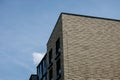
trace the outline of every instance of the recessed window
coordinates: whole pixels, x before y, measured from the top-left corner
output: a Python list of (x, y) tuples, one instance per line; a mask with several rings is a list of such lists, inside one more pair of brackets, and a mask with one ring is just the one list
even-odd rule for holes
[(43, 60), (43, 74), (45, 74), (47, 69), (46, 60), (46, 56)]
[(46, 74), (43, 78), (43, 79), (40, 80), (47, 80), (47, 75)]
[(49, 72), (49, 80), (53, 80), (53, 69), (51, 68)]
[(57, 75), (58, 77), (61, 73), (61, 67), (60, 63), (61, 65), (60, 60), (59, 58), (56, 64), (56, 67)]
[(40, 68), (38, 66), (37, 70), (38, 80), (40, 77)]
[(37, 71), (37, 72), (39, 80), (41, 80), (43, 73), (42, 69), (43, 71), (42, 63), (38, 66)]
[(52, 62), (52, 48), (49, 53), (49, 64), (53, 63)]
[(60, 37), (56, 42), (56, 54), (59, 54), (60, 52)]
[(47, 68), (46, 56), (44, 56), (44, 57), (38, 66), (37, 69), (38, 78), (40, 78), (37, 80), (46, 80), (48, 79), (44, 78), (46, 76)]

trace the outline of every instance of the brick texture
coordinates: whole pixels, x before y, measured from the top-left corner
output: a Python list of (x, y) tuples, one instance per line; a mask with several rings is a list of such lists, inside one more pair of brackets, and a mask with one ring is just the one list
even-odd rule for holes
[[(63, 54), (62, 52), (63, 61), (64, 79), (65, 80), (120, 80), (120, 21), (118, 21), (103, 19), (94, 18), (81, 16), (76, 16), (72, 15), (62, 14), (62, 26), (61, 24), (62, 29), (61, 30), (62, 34), (61, 36), (62, 40)], [(54, 32), (57, 33), (58, 31)]]

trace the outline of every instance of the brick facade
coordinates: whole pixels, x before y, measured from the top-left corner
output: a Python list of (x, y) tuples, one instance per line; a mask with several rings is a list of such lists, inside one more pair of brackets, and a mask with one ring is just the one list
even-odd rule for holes
[(64, 76), (65, 80), (120, 80), (120, 21), (118, 20), (114, 20), (98, 18), (85, 16), (72, 15), (68, 14), (62, 14), (62, 18), (63, 38), (63, 43), (64, 67)]
[[(118, 20), (103, 18), (87, 16), (64, 13), (61, 13), (61, 14), (50, 37), (47, 44), (47, 50), (46, 57), (47, 69), (45, 74), (47, 77), (46, 79), (42, 79), (42, 78), (39, 80), (50, 80), (50, 78), (53, 80), (120, 80), (120, 20)], [(58, 49), (59, 53), (58, 55), (57, 52), (57, 42), (61, 43), (60, 44), (60, 49)], [(40, 62), (39, 66), (41, 64)], [(40, 66), (36, 67), (39, 68), (39, 67)], [(52, 57), (51, 55), (52, 52)], [(60, 61), (60, 65), (59, 63)]]

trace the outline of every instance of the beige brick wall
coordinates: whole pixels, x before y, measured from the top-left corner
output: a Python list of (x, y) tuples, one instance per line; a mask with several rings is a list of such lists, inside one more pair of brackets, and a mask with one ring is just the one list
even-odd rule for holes
[(64, 14), (62, 14), (63, 41), (63, 48), (64, 66), (64, 80), (120, 80), (120, 23), (119, 21), (115, 21), (102, 19), (92, 18), (80, 16), (76, 16)]

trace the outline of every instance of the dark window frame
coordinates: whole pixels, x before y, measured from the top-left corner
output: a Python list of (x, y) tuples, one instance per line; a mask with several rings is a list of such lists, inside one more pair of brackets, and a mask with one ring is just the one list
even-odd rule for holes
[(46, 53), (45, 55), (37, 67), (38, 71), (37, 69), (38, 77), (39, 79), (37, 80), (43, 80), (44, 76), (47, 74), (47, 60)]
[(42, 61), (42, 73), (43, 75), (46, 74), (47, 70), (47, 60), (46, 56), (45, 56)]
[(49, 71), (49, 80), (53, 80), (53, 69), (52, 67)]
[(61, 74), (61, 59), (59, 58), (56, 63), (56, 72), (58, 78)]
[(41, 80), (47, 80), (47, 75), (45, 74), (42, 78)]
[(49, 52), (49, 64), (53, 63), (52, 62), (53, 55), (53, 51), (52, 48)]
[(58, 38), (56, 42), (56, 55), (60, 54), (61, 53), (60, 42), (60, 38)]
[(42, 64), (43, 66), (42, 61), (37, 68), (37, 72), (39, 80), (41, 80), (43, 76), (43, 68)]

